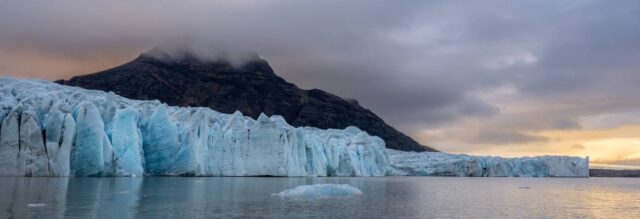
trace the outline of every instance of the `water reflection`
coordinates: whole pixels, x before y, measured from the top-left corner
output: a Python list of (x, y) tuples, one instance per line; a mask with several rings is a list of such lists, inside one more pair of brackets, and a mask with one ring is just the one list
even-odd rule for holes
[(140, 187), (143, 182), (143, 178), (70, 178), (68, 185), (66, 198), (67, 202), (65, 206), (65, 216), (70, 217), (85, 218), (90, 215), (94, 215), (102, 217), (117, 218), (133, 218), (133, 213), (132, 209), (137, 205), (140, 194)]
[[(334, 218), (373, 218), (475, 217), (488, 218), (501, 217), (514, 218), (583, 217), (640, 218), (640, 185), (636, 179), (569, 179), (461, 178), (383, 177), (371, 178), (252, 178), (248, 177), (208, 178), (155, 177), (141, 178), (50, 178), (0, 177), (0, 218), (200, 218), (206, 217), (221, 218), (257, 217), (280, 218), (284, 217), (303, 218), (329, 217)], [(297, 201), (287, 200), (270, 195), (286, 189), (316, 183), (340, 183), (349, 184), (363, 191), (362, 195), (349, 198)]]
[(0, 215), (3, 218), (61, 218), (64, 214), (68, 184), (68, 179), (64, 178), (33, 178), (35, 179), (26, 178), (2, 177), (0, 183), (0, 206), (4, 207)]
[[(384, 192), (386, 190), (378, 184), (365, 185), (364, 181), (353, 178), (264, 178), (233, 177), (229, 178), (191, 178), (169, 177), (125, 178), (40, 178), (18, 177), (0, 177), (0, 206), (4, 208), (0, 218), (85, 218), (89, 217), (110, 218), (174, 218), (213, 215), (217, 217), (236, 217), (246, 215), (307, 215), (311, 217), (326, 214), (326, 209), (339, 208), (356, 208), (372, 200), (364, 200), (358, 197), (342, 199), (338, 201), (324, 200), (309, 202), (290, 202), (271, 195), (282, 190), (305, 184), (324, 183), (345, 183), (361, 188), (369, 188)], [(348, 210), (339, 214), (346, 216), (350, 215)]]

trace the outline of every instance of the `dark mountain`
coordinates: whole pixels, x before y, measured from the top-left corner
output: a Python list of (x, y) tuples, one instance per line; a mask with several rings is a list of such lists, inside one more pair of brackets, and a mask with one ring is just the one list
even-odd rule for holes
[(433, 149), (422, 145), (388, 125), (384, 121), (369, 110), (361, 106), (354, 100), (346, 100), (327, 92), (318, 89), (304, 90), (276, 75), (265, 60), (257, 58), (240, 65), (234, 65), (225, 61), (206, 61), (190, 56), (184, 56), (177, 60), (143, 54), (133, 61), (111, 69), (92, 74), (74, 77), (69, 80), (60, 80), (56, 83), (98, 90), (111, 91), (126, 98), (148, 100), (157, 99), (170, 105), (179, 106), (205, 106), (224, 113), (232, 113), (238, 110), (248, 116), (256, 118), (263, 112), (268, 115), (282, 115), (292, 126), (311, 126), (325, 129), (330, 128), (342, 129), (348, 126), (356, 126), (372, 135), (376, 135), (384, 139), (388, 148), (407, 151), (436, 151)]

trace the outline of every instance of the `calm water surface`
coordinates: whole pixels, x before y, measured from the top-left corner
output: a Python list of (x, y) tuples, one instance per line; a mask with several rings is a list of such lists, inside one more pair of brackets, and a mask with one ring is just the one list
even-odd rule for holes
[[(606, 178), (572, 179), (554, 178), (456, 178), (420, 177), (337, 178), (181, 178), (177, 177), (119, 178), (42, 178), (0, 177), (0, 218), (222, 218), (312, 218), (319, 217), (344, 218), (508, 218), (640, 218), (640, 179)], [(315, 183), (334, 183), (349, 184), (362, 190), (364, 194), (348, 198), (296, 201), (270, 195), (295, 186)]]

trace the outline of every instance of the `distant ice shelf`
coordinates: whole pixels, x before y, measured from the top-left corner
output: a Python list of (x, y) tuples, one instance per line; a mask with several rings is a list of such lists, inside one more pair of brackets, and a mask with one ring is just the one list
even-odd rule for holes
[(587, 158), (564, 156), (545, 156), (514, 158), (505, 158), (489, 156), (478, 156), (460, 155), (435, 152), (405, 152), (388, 149), (388, 157), (390, 165), (388, 174), (398, 176), (458, 176), (481, 177), (589, 177), (589, 162)]
[(304, 127), (298, 128), (288, 125), (282, 117), (276, 115), (269, 117), (263, 114), (256, 120), (237, 112), (233, 114), (223, 114), (207, 108), (170, 107), (157, 101), (143, 101), (126, 99), (115, 94), (60, 85), (51, 82), (0, 78), (0, 176), (131, 176), (154, 175), (189, 176), (385, 176), (388, 166), (386, 151), (383, 140), (351, 126), (343, 130)]

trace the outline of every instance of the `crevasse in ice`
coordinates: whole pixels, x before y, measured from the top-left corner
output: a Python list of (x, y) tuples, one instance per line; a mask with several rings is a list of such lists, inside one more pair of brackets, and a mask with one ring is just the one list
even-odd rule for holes
[(261, 115), (256, 121), (239, 113), (225, 114), (206, 108), (170, 107), (156, 101), (143, 101), (127, 99), (114, 94), (60, 85), (45, 81), (23, 80), (0, 78), (0, 175), (7, 176), (127, 176), (154, 175), (235, 176), (384, 176), (388, 172), (387, 152), (381, 139), (351, 126), (343, 130), (325, 130), (307, 127), (293, 128), (281, 117), (276, 115), (269, 117)]

